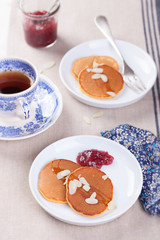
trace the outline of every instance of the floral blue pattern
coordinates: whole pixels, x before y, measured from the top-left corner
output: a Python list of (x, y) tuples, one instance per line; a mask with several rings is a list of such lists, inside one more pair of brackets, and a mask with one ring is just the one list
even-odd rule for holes
[[(37, 88), (33, 92), (33, 96), (32, 101), (34, 101), (36, 105), (34, 118), (30, 119), (30, 117), (27, 122), (22, 123), (21, 126), (9, 126), (1, 125), (0, 128), (0, 139), (21, 139), (21, 138), (34, 135), (49, 127), (56, 120), (60, 113), (62, 108), (62, 101), (59, 95), (58, 90), (55, 90), (53, 86), (46, 80), (44, 76), (40, 76)], [(30, 98), (28, 98), (28, 103), (30, 104)], [(47, 102), (49, 98), (51, 102)], [(26, 99), (27, 99), (27, 94), (25, 95)], [(45, 115), (44, 112), (44, 108), (45, 110)]]
[(142, 169), (143, 177), (143, 185), (141, 193), (139, 198), (146, 212), (150, 213), (152, 215), (156, 214), (160, 217), (160, 141), (154, 134), (149, 131), (138, 128), (127, 124), (122, 124), (109, 131), (100, 132), (102, 136), (115, 141), (121, 144), (125, 147), (135, 156), (139, 163)]
[(9, 59), (5, 58), (7, 59), (0, 60), (0, 72), (17, 70), (17, 69), (22, 72), (26, 72), (30, 78), (31, 77), (34, 82), (36, 78), (36, 74), (32, 67), (31, 67), (28, 62), (27, 64), (25, 61), (16, 59)]
[(10, 100), (12, 101), (8, 101), (0, 100), (0, 111), (14, 111), (12, 110), (16, 109), (16, 105), (14, 101)]

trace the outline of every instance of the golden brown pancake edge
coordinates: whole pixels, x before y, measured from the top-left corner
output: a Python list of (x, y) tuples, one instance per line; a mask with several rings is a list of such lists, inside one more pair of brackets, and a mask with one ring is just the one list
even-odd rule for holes
[(116, 70), (119, 71), (119, 65), (115, 59), (109, 56), (97, 56), (93, 55), (95, 56), (90, 56), (79, 58), (76, 60), (74, 62), (72, 66), (72, 73), (74, 77), (78, 80), (79, 73), (84, 69), (88, 67), (92, 67), (93, 66), (93, 62), (95, 62), (101, 65), (102, 64), (104, 64), (112, 67)]
[(66, 201), (66, 186), (64, 185), (65, 179), (57, 179), (57, 173), (59, 172), (67, 169), (71, 171), (71, 172), (76, 169), (80, 167), (80, 165), (72, 161), (65, 159), (55, 159), (46, 164), (41, 170), (39, 174), (38, 181), (38, 189), (44, 198), (50, 201), (57, 202), (65, 203)]
[[(71, 173), (67, 181), (66, 188), (66, 199), (69, 206), (76, 212), (82, 215), (90, 217), (96, 216), (101, 214), (107, 210), (108, 208), (108, 204), (113, 198), (113, 185), (111, 179), (107, 177), (106, 181), (102, 179), (102, 176), (107, 175), (99, 169), (92, 167), (82, 167), (78, 169), (77, 169)], [(75, 178), (77, 179), (79, 174), (86, 179), (89, 184), (91, 180), (91, 179), (87, 176), (92, 175), (92, 181), (97, 181), (90, 184), (91, 185), (91, 189), (87, 192), (81, 188), (77, 188), (77, 190), (75, 194), (71, 195), (69, 193), (69, 182)], [(94, 204), (92, 205), (88, 204), (83, 200), (87, 198), (91, 195), (91, 193), (95, 191), (96, 192), (97, 190), (97, 197), (99, 201), (98, 204)], [(106, 189), (104, 192), (104, 186), (107, 186), (109, 190), (108, 189), (109, 192), (107, 197), (105, 196), (106, 192)], [(97, 184), (97, 182), (100, 183), (97, 189), (96, 190)], [(86, 175), (86, 171), (88, 172)], [(85, 175), (84, 173), (85, 170)], [(77, 196), (75, 195), (78, 194)]]
[[(124, 84), (124, 82), (123, 78), (121, 74), (111, 67), (106, 65), (102, 65), (97, 68), (103, 68), (103, 74), (107, 76), (108, 80), (107, 82), (103, 82), (100, 78), (98, 79), (92, 79), (92, 76), (96, 73), (91, 72), (87, 72), (88, 68), (82, 70), (79, 75), (78, 79), (81, 90), (86, 94), (91, 97), (98, 98), (98, 99), (102, 98), (111, 98), (114, 96), (112, 96), (106, 93), (108, 92), (112, 92), (116, 95), (115, 96), (120, 93), (123, 88)], [(89, 69), (94, 69), (92, 68), (91, 68)]]

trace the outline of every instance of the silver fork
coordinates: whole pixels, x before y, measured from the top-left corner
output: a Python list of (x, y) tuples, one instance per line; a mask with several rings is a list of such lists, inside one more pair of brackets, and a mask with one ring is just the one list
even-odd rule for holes
[(123, 77), (124, 81), (128, 87), (139, 93), (142, 91), (143, 91), (147, 88), (146, 87), (142, 81), (140, 79), (128, 65), (123, 58), (120, 51), (119, 50), (113, 38), (109, 25), (107, 18), (104, 16), (97, 16), (95, 19), (96, 26), (98, 27), (110, 43), (115, 51), (118, 55), (123, 65), (123, 71), (122, 69), (123, 75)]

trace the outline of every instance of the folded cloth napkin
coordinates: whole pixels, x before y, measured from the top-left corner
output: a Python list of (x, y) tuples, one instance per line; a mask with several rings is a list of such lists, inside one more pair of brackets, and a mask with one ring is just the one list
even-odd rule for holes
[(139, 163), (142, 169), (143, 177), (143, 185), (141, 193), (139, 198), (146, 212), (150, 213), (152, 215), (156, 215), (160, 216), (160, 141), (154, 134), (149, 131), (138, 128), (127, 124), (123, 124), (118, 126), (110, 131), (101, 132), (101, 135), (106, 138), (113, 140), (121, 144), (125, 147), (135, 156)]

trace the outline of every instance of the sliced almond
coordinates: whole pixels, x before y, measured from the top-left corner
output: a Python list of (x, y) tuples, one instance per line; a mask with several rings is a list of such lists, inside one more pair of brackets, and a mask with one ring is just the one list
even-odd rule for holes
[(70, 170), (66, 170), (68, 169), (61, 171), (57, 173), (57, 179), (63, 179), (61, 178), (65, 177), (70, 174)]
[(89, 72), (98, 73), (102, 73), (103, 72), (103, 68), (87, 68), (86, 71)]
[(115, 93), (111, 91), (108, 91), (105, 93), (113, 97), (117, 95)]
[(76, 190), (77, 190), (77, 186), (75, 181), (71, 180), (69, 183), (69, 194), (71, 195), (75, 194)]
[(84, 190), (88, 192), (90, 190), (90, 186), (87, 184), (86, 183), (83, 187)]
[(55, 67), (56, 62), (54, 61), (49, 61), (51, 62), (47, 62), (43, 64), (42, 69), (49, 69), (53, 67), (54, 65)]
[(40, 69), (39, 72), (41, 75), (43, 73), (43, 69)]
[(98, 68), (99, 64), (98, 63), (94, 61), (93, 64), (93, 68)]
[(51, 62), (47, 62), (43, 64), (41, 70), (40, 68), (39, 73), (43, 73), (45, 69), (49, 69), (53, 67), (56, 63), (55, 61), (49, 61)]
[(96, 197), (96, 192), (93, 192), (90, 197), (90, 198), (85, 199), (85, 201), (89, 204), (94, 204), (98, 203), (98, 199), (94, 198)]
[(93, 192), (90, 197), (91, 198), (95, 198), (96, 196), (96, 192)]
[(81, 176), (81, 175), (80, 173), (78, 176), (78, 180)]
[(96, 73), (102, 73), (103, 72), (103, 68), (93, 68), (91, 71), (91, 72)]
[(83, 120), (88, 124), (92, 124), (91, 123), (90, 119), (86, 116), (83, 116)]
[(101, 78), (101, 74), (97, 73), (95, 74), (93, 74), (91, 78), (94, 79), (100, 79)]
[(104, 74), (99, 74), (102, 76), (100, 76), (103, 82), (107, 82), (108, 80), (107, 76)]
[(109, 210), (113, 210), (117, 208), (117, 207), (114, 201), (113, 200), (108, 203), (108, 208)]
[(85, 202), (89, 204), (97, 204), (98, 203), (98, 199), (92, 198), (89, 198), (85, 199)]
[(63, 185), (66, 185), (67, 181), (69, 176), (66, 176), (65, 179), (65, 183), (64, 181)]
[(104, 74), (98, 73), (96, 73), (92, 75), (92, 79), (100, 79), (104, 82), (107, 82), (108, 80), (107, 76)]
[(73, 181), (75, 182), (77, 187), (81, 187), (82, 185), (82, 184), (79, 180), (75, 179)]
[(103, 112), (101, 111), (95, 113), (91, 116), (94, 118), (98, 118), (103, 116)]
[(107, 175), (103, 175), (102, 178), (104, 180), (105, 180), (109, 177)]
[(85, 178), (84, 177), (80, 177), (79, 180), (82, 184), (87, 185), (89, 185)]

